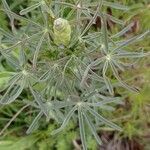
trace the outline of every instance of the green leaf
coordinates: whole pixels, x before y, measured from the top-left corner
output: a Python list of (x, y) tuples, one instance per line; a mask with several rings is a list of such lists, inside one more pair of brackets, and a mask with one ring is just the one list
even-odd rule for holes
[(35, 130), (37, 128), (39, 119), (42, 117), (43, 113), (41, 110), (40, 113), (36, 116), (31, 124), (26, 132), (28, 134), (29, 134)]
[(6, 12), (6, 13), (11, 15), (13, 19), (14, 18), (18, 20), (23, 20), (29, 23), (31, 23), (37, 26), (38, 27), (42, 28), (43, 27), (39, 24), (30, 19), (28, 19), (19, 15), (18, 15), (15, 13), (9, 10), (3, 9), (5, 10), (1, 10)]
[(92, 18), (88, 24), (85, 28), (80, 36), (82, 37), (90, 28), (92, 26), (93, 22), (95, 22), (99, 12), (100, 7), (101, 8), (103, 0), (101, 0), (98, 4), (97, 8), (95, 12), (95, 13)]
[(49, 116), (48, 112), (44, 103), (44, 101), (40, 93), (33, 90), (33, 89), (30, 85), (30, 90), (33, 95), (35, 99), (35, 100), (39, 106), (41, 110), (45, 115), (48, 119), (49, 117)]
[(15, 37), (10, 33), (1, 28), (0, 27), (0, 32), (5, 36), (10, 39)]
[(7, 58), (6, 59), (10, 64), (11, 65), (17, 67), (14, 69), (19, 69), (20, 67), (19, 61), (10, 53), (7, 53), (3, 51), (1, 51), (1, 54), (5, 57), (3, 58)]
[[(3, 104), (8, 104), (14, 101), (15, 99), (16, 101), (16, 98), (20, 95), (24, 88), (26, 83), (26, 79), (22, 79), (21, 81), (21, 76), (20, 76), (16, 77), (16, 78), (9, 87), (6, 92), (2, 97), (0, 100), (0, 103)], [(20, 79), (20, 83), (18, 82)]]
[(146, 32), (140, 35), (138, 35), (127, 40), (120, 43), (117, 48), (113, 49), (112, 52), (113, 53), (118, 50), (122, 49), (124, 47), (128, 46), (129, 44), (133, 44), (133, 43), (141, 40), (147, 35), (150, 33), (150, 31), (146, 31)]
[(84, 72), (82, 79), (80, 84), (82, 88), (84, 86), (86, 81), (88, 77), (88, 74), (90, 70), (91, 65), (90, 66), (89, 64)]
[(141, 53), (135, 52), (122, 52), (124, 53), (120, 53), (113, 55), (113, 56), (117, 58), (137, 58), (144, 57), (150, 55), (150, 53), (146, 53), (140, 52)]
[(108, 90), (111, 95), (114, 95), (113, 87), (110, 80), (106, 75), (106, 72), (108, 68), (108, 64), (109, 64), (107, 60), (104, 64), (102, 73), (103, 75), (104, 81)]
[[(118, 60), (117, 61), (118, 58), (116, 56), (117, 59), (111, 59), (112, 63), (114, 63), (115, 66), (119, 68), (118, 69), (122, 70), (120, 71), (125, 71), (124, 65)], [(114, 56), (113, 54), (113, 58), (115, 58), (115, 54)]]
[(0, 90), (1, 92), (4, 88), (5, 89), (6, 86), (7, 88), (8, 83), (10, 79), (15, 73), (13, 72), (2, 71), (4, 72), (0, 72)]
[(93, 67), (97, 66), (102, 63), (105, 59), (105, 57), (100, 57), (102, 58), (99, 58), (92, 62), (91, 65)]
[(123, 130), (117, 125), (111, 122), (103, 117), (95, 111), (89, 107), (88, 106), (86, 107), (89, 112), (94, 116), (104, 123), (105, 124), (116, 130), (121, 131)]
[(41, 47), (44, 40), (45, 36), (46, 33), (44, 31), (44, 33), (41, 37), (36, 48), (33, 59), (33, 67), (36, 68), (36, 67), (37, 63), (36, 65), (37, 61), (38, 55)]
[(117, 3), (110, 2), (106, 1), (103, 0), (103, 5), (117, 9), (122, 10), (126, 10), (126, 11), (130, 9), (126, 6), (121, 5)]
[(102, 105), (98, 107), (101, 109), (103, 109), (109, 111), (115, 111), (115, 108), (111, 106), (106, 105)]
[(113, 15), (105, 14), (104, 12), (105, 17), (109, 20), (110, 20), (115, 23), (122, 25), (126, 24), (124, 22), (124, 21), (121, 20), (117, 18), (112, 16)]
[(6, 0), (2, 0), (2, 3), (5, 10), (9, 18), (12, 19), (12, 17), (10, 13), (8, 11), (7, 13), (7, 9), (9, 11), (11, 11), (10, 8), (7, 3)]
[(67, 125), (70, 119), (74, 113), (77, 109), (77, 106), (74, 106), (69, 112), (65, 118), (62, 125), (61, 126), (61, 127), (56, 130), (52, 131), (51, 135), (54, 135), (62, 131)]
[(110, 65), (112, 69), (113, 73), (116, 78), (120, 83), (122, 86), (129, 90), (133, 92), (139, 92), (139, 90), (133, 87), (131, 87), (124, 82), (123, 82), (121, 78), (119, 77), (118, 72), (116, 68), (112, 62), (110, 62)]
[(97, 133), (96, 128), (93, 124), (89, 116), (85, 113), (82, 114), (84, 115), (86, 122), (87, 120), (87, 124), (88, 124), (91, 131), (99, 145), (103, 144), (102, 143), (102, 142), (100, 138)]
[(110, 98), (112, 99), (108, 98), (108, 100), (106, 96), (106, 99), (102, 101), (95, 103), (88, 104), (91, 106), (96, 106), (97, 107), (101, 106), (112, 103), (121, 104), (123, 103), (121, 101), (120, 98), (115, 97), (117, 98)]
[(27, 8), (20, 11), (20, 15), (24, 15), (28, 13), (29, 12), (30, 12), (38, 7), (43, 3), (40, 2), (38, 3), (37, 3)]
[(10, 150), (23, 150), (30, 149), (40, 138), (40, 136), (30, 135), (28, 136), (26, 136), (21, 138), (15, 142), (14, 141), (10, 148)]
[(116, 34), (110, 37), (113, 38), (117, 38), (123, 35), (127, 32), (133, 27), (134, 23), (131, 23), (122, 30)]
[(11, 16), (11, 10), (6, 1), (7, 0), (2, 0), (2, 5), (3, 3), (4, 10), (8, 16), (10, 20), (10, 22), (11, 28), (13, 33), (16, 33), (16, 31), (14, 23), (14, 18), (12, 14)]
[(108, 41), (107, 25), (106, 20), (106, 19), (104, 15), (102, 15), (102, 19), (101, 24), (102, 22), (102, 29), (101, 27), (102, 32), (101, 30), (102, 34), (102, 38), (103, 46), (104, 46), (103, 49), (106, 55), (109, 50)]
[(86, 140), (85, 129), (84, 124), (83, 111), (82, 113), (80, 106), (78, 109), (78, 113), (79, 125), (80, 135), (83, 148), (83, 150), (87, 150), (87, 145)]

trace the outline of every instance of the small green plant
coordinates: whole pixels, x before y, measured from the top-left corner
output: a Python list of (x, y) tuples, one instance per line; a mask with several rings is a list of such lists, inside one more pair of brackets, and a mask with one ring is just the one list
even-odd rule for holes
[[(126, 39), (122, 39), (124, 34), (132, 28), (133, 23), (129, 23), (125, 28), (126, 24), (121, 20), (106, 13), (106, 6), (123, 11), (129, 11), (128, 7), (103, 0), (82, 0), (76, 1), (70, 0), (62, 1), (40, 0), (36, 3), (26, 8), (21, 10), (19, 14), (12, 12), (6, 1), (2, 0), (3, 5), (2, 12), (5, 12), (10, 20), (11, 32), (5, 30), (0, 28), (1, 37), (0, 46), (1, 59), (0, 74), (0, 88), (1, 92), (0, 103), (3, 106), (11, 103), (16, 100), (25, 104), (21, 110), (16, 115), (13, 119), (24, 109), (31, 107), (35, 109), (37, 114), (27, 131), (28, 135), (37, 129), (43, 116), (45, 116), (47, 122), (54, 120), (59, 124), (61, 124), (60, 128), (53, 131), (50, 134), (54, 135), (65, 129), (71, 119), (75, 125), (79, 125), (79, 129), (83, 150), (88, 149), (87, 143), (87, 134), (92, 133), (98, 144), (102, 144), (101, 140), (97, 132), (98, 126), (106, 126), (110, 129), (121, 131), (123, 129), (103, 116), (103, 111), (113, 111), (115, 106), (122, 103), (122, 97), (118, 97), (117, 89), (121, 89), (125, 88), (131, 91), (138, 92), (139, 90), (133, 86), (129, 86), (120, 76), (120, 72), (123, 72), (131, 66), (137, 59), (148, 55), (150, 53), (145, 53), (141, 47), (138, 51), (132, 52), (128, 47), (129, 45), (139, 41), (149, 34), (149, 31), (137, 36)], [(113, 35), (108, 31), (107, 24), (108, 20), (115, 23), (123, 28), (121, 31)], [(100, 19), (100, 26), (95, 28), (94, 25), (97, 26), (97, 19)], [(16, 28), (15, 23), (16, 19), (21, 27)], [(1, 135), (9, 125), (8, 123), (1, 132)]]

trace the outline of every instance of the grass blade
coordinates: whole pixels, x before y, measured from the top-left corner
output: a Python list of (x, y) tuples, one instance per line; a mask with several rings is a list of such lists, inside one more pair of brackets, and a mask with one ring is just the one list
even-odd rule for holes
[(18, 111), (17, 112), (10, 120), (0, 132), (0, 137), (4, 132), (10, 125), (17, 117), (23, 110), (29, 106), (29, 104), (28, 104), (24, 106)]

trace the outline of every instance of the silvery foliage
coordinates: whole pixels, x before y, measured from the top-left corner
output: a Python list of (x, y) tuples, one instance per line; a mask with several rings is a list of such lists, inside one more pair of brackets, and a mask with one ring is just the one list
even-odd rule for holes
[[(1, 41), (0, 45), (1, 61), (5, 61), (6, 65), (10, 69), (2, 70), (0, 73), (0, 77), (4, 82), (3, 88), (0, 88), (2, 94), (0, 100), (0, 104), (3, 105), (9, 104), (17, 100), (27, 103), (39, 111), (39, 112), (27, 131), (28, 134), (34, 131), (38, 125), (40, 120), (44, 115), (48, 122), (51, 118), (62, 125), (50, 134), (56, 134), (65, 129), (69, 122), (71, 120), (79, 124), (80, 135), (82, 143), (83, 149), (87, 149), (86, 139), (87, 135), (86, 132), (87, 128), (93, 135), (98, 143), (101, 144), (101, 140), (96, 131), (99, 126), (107, 126), (115, 130), (122, 130), (120, 127), (102, 116), (102, 110), (113, 111), (115, 104), (122, 104), (122, 100), (123, 98), (115, 96), (114, 90), (122, 87), (131, 91), (137, 92), (137, 89), (129, 85), (121, 78), (119, 73), (120, 71), (124, 72), (127, 67), (128, 67), (138, 59), (147, 55), (142, 48), (139, 48), (138, 52), (129, 50), (128, 46), (143, 39), (147, 35), (149, 34), (149, 31), (137, 36), (122, 40), (123, 35), (129, 31), (133, 25), (133, 22), (126, 26), (124, 22), (106, 13), (103, 8), (108, 7), (122, 11), (129, 11), (128, 7), (102, 0), (99, 1), (95, 0), (70, 1), (70, 3), (66, 1), (60, 1), (54, 0), (50, 2), (41, 0), (29, 7), (24, 9), (19, 14), (13, 13), (5, 0), (2, 0), (3, 8), (0, 10), (5, 12), (10, 20), (11, 32), (0, 29), (0, 33)], [(56, 18), (62, 18), (68, 20), (71, 26), (71, 38), (68, 45), (56, 45), (54, 42), (53, 23)], [(107, 28), (107, 19), (121, 26), (122, 30), (114, 35), (110, 35)], [(101, 29), (97, 30), (93, 29), (93, 24), (95, 24), (97, 17), (101, 17)], [(16, 29), (15, 24), (16, 19), (21, 24), (20, 28)], [(26, 97), (22, 96), (22, 93), (26, 93)]]

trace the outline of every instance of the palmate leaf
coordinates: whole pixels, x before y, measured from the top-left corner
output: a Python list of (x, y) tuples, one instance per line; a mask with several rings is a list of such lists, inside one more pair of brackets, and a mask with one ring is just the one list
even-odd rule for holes
[[(103, 12), (109, 7), (126, 11), (128, 8), (121, 5), (103, 0), (96, 1), (86, 0), (82, 3), (82, 0), (65, 2), (57, 0), (52, 1), (50, 5), (41, 1), (21, 11), (20, 14), (24, 15), (31, 11), (30, 15), (23, 17), (12, 12), (5, 0), (3, 0), (5, 7), (3, 11), (5, 11), (11, 19), (11, 25), (14, 19), (19, 20), (19, 29), (16, 37), (12, 38), (12, 35), (0, 29), (3, 37), (1, 39), (3, 46), (11, 46), (0, 50), (3, 51), (2, 58), (7, 59), (7, 63), (12, 69), (17, 71), (26, 68), (31, 70), (36, 68), (33, 72), (28, 74), (31, 83), (30, 92), (26, 94), (29, 99), (26, 103), (40, 111), (35, 118), (26, 133), (30, 133), (36, 129), (38, 125), (38, 121), (45, 115), (49, 119), (50, 117), (59, 123), (62, 123), (61, 127), (51, 133), (56, 134), (65, 129), (72, 118), (77, 122), (78, 120), (82, 144), (84, 150), (88, 149), (86, 141), (86, 126), (89, 128), (98, 143), (101, 144), (101, 141), (97, 133), (97, 125), (107, 125), (114, 129), (121, 130), (121, 128), (97, 113), (102, 109), (111, 111), (115, 109), (109, 104), (121, 104), (120, 98), (107, 97), (114, 94), (113, 88), (114, 89), (118, 87), (119, 83), (110, 83), (114, 80), (109, 77), (113, 74), (120, 83), (124, 87), (128, 87), (120, 78), (118, 74), (118, 69), (125, 71), (120, 61), (125, 59), (122, 58), (139, 58), (148, 54), (142, 53), (132, 53), (123, 51), (124, 47), (130, 45), (136, 38), (137, 42), (145, 36), (141, 36), (124, 41), (114, 42), (112, 38), (117, 38), (129, 31), (133, 24), (129, 25), (115, 35), (109, 38), (107, 26), (107, 19), (119, 24), (124, 25), (123, 21)], [(61, 17), (65, 19), (69, 18), (69, 22), (76, 22), (77, 26), (72, 23), (74, 30), (72, 34), (72, 40), (69, 46), (62, 49), (54, 44), (52, 26), (55, 15), (57, 20), (57, 18)], [(10, 88), (8, 91), (8, 96), (4, 96), (10, 100), (10, 95), (13, 99), (18, 96), (21, 91), (22, 77), (16, 76), (9, 81)], [(100, 28), (94, 29), (96, 19), (99, 15), (102, 27), (100, 31), (96, 32)], [(65, 57), (69, 58), (72, 54), (77, 55), (75, 60), (69, 63), (71, 59), (65, 63)], [(20, 50), (19, 59), (14, 59), (13, 52), (15, 49)], [(77, 100), (86, 104), (82, 106), (77, 104)], [(33, 10), (39, 7), (38, 12), (32, 14), (32, 10)], [(112, 58), (107, 57), (111, 51), (112, 48)], [(44, 54), (39, 55), (40, 50), (45, 50)], [(86, 88), (82, 87), (82, 85), (87, 84)], [(79, 43), (84, 45), (81, 49)], [(102, 4), (105, 9), (100, 9)], [(53, 68), (55, 64), (59, 67)], [(78, 38), (79, 34), (82, 38)], [(27, 49), (27, 53), (23, 52)], [(58, 55), (54, 53), (58, 51)], [(116, 50), (113, 52), (115, 46)], [(30, 102), (34, 99), (33, 103)], [(28, 58), (26, 59), (26, 53)], [(24, 92), (28, 92), (26, 89)]]
[[(93, 103), (89, 103), (85, 102), (84, 105), (83, 105), (79, 103), (79, 105), (77, 104), (71, 109), (64, 120), (63, 124), (62, 125), (59, 129), (56, 130), (51, 133), (53, 135), (58, 133), (62, 131), (67, 125), (70, 119), (74, 114), (75, 111), (78, 110), (78, 114), (79, 126), (80, 133), (82, 144), (84, 150), (87, 150), (86, 136), (85, 133), (85, 122), (86, 122), (95, 138), (98, 143), (101, 144), (101, 141), (98, 135), (97, 136), (96, 127), (92, 122), (91, 118), (87, 115), (87, 111), (95, 117), (103, 123), (101, 124), (105, 124), (116, 130), (117, 130), (121, 131), (122, 129), (120, 127), (106, 119), (97, 113), (96, 110), (91, 109), (90, 106), (92, 106)], [(96, 106), (103, 106), (103, 109), (110, 110), (111, 112), (112, 108), (114, 111), (113, 107), (109, 106), (105, 106), (105, 104), (113, 102), (115, 103), (119, 100), (118, 99), (114, 100), (112, 97), (112, 101), (108, 100), (105, 102), (105, 100), (100, 103), (94, 103), (99, 105)]]

